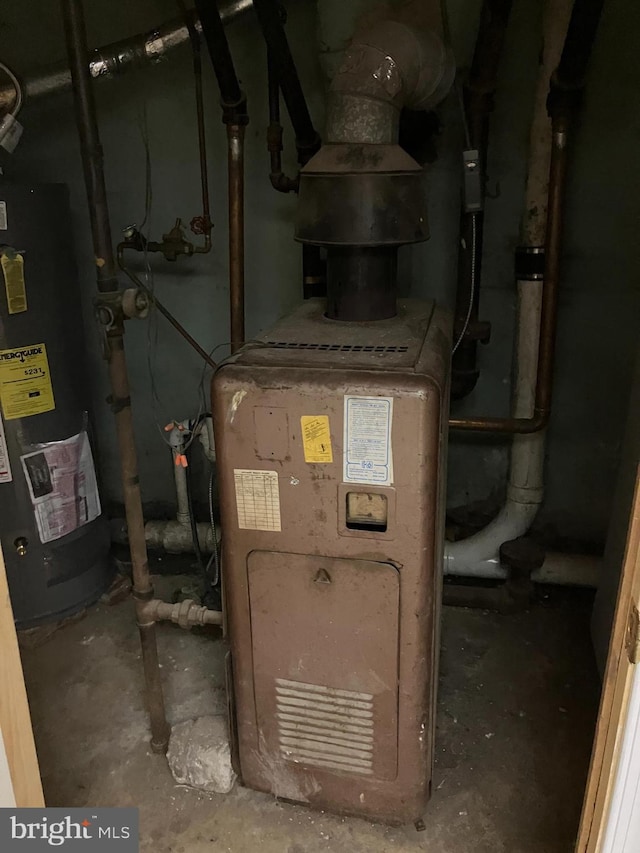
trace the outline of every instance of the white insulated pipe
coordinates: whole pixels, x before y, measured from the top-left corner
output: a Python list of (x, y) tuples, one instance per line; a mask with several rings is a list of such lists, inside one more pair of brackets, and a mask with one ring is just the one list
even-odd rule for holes
[[(543, 474), (546, 432), (542, 431), (528, 435), (517, 435), (513, 438), (510, 457), (510, 471), (505, 504), (492, 522), (481, 531), (466, 539), (445, 544), (444, 573), (450, 575), (502, 579), (506, 578), (507, 572), (500, 564), (499, 551), (502, 544), (526, 534), (535, 519), (543, 498), (544, 490)], [(559, 63), (572, 7), (572, 0), (547, 0), (544, 12), (544, 45), (541, 57), (530, 137), (530, 153), (525, 198), (525, 214), (522, 227), (522, 245), (531, 248), (543, 247), (545, 240), (551, 136), (551, 124), (545, 106), (551, 75)], [(515, 364), (512, 408), (514, 417), (533, 417), (540, 327), (540, 318), (543, 281), (517, 281), (517, 323), (514, 360)], [(542, 568), (533, 574), (534, 580), (550, 583), (596, 586), (600, 561), (593, 557), (548, 553)]]
[[(149, 549), (165, 551), (172, 554), (187, 553), (194, 553), (190, 525), (182, 524), (176, 520), (150, 520), (145, 523), (145, 540)], [(198, 522), (197, 526), (200, 549), (203, 554), (213, 554), (214, 544), (213, 528), (209, 522)], [(111, 520), (111, 537), (113, 541), (122, 544), (128, 544), (126, 521), (122, 518)]]

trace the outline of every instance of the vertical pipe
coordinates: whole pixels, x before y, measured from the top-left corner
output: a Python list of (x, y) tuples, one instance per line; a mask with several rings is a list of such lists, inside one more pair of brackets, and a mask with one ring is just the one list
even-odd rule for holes
[(539, 382), (536, 397), (536, 410), (549, 411), (551, 406), (553, 371), (556, 337), (556, 323), (547, 323), (547, 317), (556, 317), (560, 279), (560, 268), (562, 253), (563, 220), (567, 170), (567, 146), (569, 123), (565, 117), (560, 116), (553, 119), (546, 234), (545, 249), (545, 282), (543, 290), (541, 310), (541, 330), (548, 330), (548, 334), (541, 334), (539, 346), (539, 370), (542, 374), (544, 380)]
[(231, 124), (227, 125), (228, 151), (228, 193), (229, 215), (229, 276), (231, 351), (235, 352), (245, 340), (244, 298), (244, 150), (245, 124)]
[[(509, 478), (505, 503), (495, 519), (485, 528), (467, 539), (447, 544), (445, 551), (445, 574), (490, 577), (504, 576), (505, 571), (500, 564), (499, 549), (504, 542), (525, 534), (535, 519), (544, 494), (544, 460), (546, 431), (528, 435), (515, 435), (511, 446)], [(521, 226), (521, 241), (525, 249), (542, 248), (545, 244), (548, 222), (547, 210), (552, 194), (549, 187), (552, 132), (546, 106), (546, 100), (552, 74), (559, 62), (571, 12), (572, 0), (546, 0), (543, 13), (543, 48), (541, 52), (530, 135), (524, 210)], [(512, 413), (515, 418), (532, 418), (534, 414), (541, 322), (543, 281), (520, 278), (518, 282), (518, 301), (514, 364), (514, 386)]]
[[(540, 253), (544, 264), (544, 247), (546, 238), (552, 137), (551, 123), (547, 114), (546, 103), (552, 73), (559, 63), (571, 13), (572, 0), (546, 0), (543, 9), (543, 48), (541, 53), (529, 139), (529, 152), (525, 194), (524, 213), (521, 224), (521, 245), (525, 251)], [(536, 385), (544, 282), (542, 277), (534, 280), (517, 277), (517, 318), (514, 363), (512, 413), (515, 418), (533, 418)], [(533, 435), (514, 435), (510, 456), (509, 490), (512, 496), (539, 505), (542, 501), (544, 489), (544, 460), (546, 433), (542, 431)]]
[[(190, 35), (192, 50), (192, 60), (194, 76), (198, 143), (201, 183), (202, 213), (201, 226), (204, 237), (204, 245), (196, 247), (195, 252), (206, 253), (211, 249), (211, 233), (212, 225), (210, 211), (210, 206), (208, 172), (204, 107), (200, 37), (198, 32), (183, 3), (179, 0)], [(191, 224), (192, 230), (194, 230), (194, 223), (199, 217), (195, 217)]]
[(187, 470), (181, 465), (177, 465), (173, 464), (174, 479), (176, 494), (176, 504), (177, 508), (176, 515), (176, 519), (179, 524), (186, 525), (190, 525), (191, 515), (188, 493)]
[(217, 6), (216, 0), (195, 0), (195, 5), (202, 29), (205, 38), (220, 91), (223, 107), (232, 107), (241, 103), (244, 99), (235, 70), (224, 28)]
[(64, 0), (62, 4), (69, 60), (73, 86), (76, 121), (80, 138), (81, 153), (86, 190), (89, 201), (89, 213), (95, 256), (97, 287), (100, 292), (113, 292), (118, 290), (116, 266), (113, 251), (104, 177), (103, 154), (99, 136), (95, 106), (89, 69), (83, 3)]
[[(489, 333), (488, 324), (479, 324), (480, 290), (483, 248), (484, 212), (462, 212), (458, 258), (458, 276), (455, 311), (455, 338), (465, 330), (462, 338), (453, 355), (452, 366), (452, 397), (457, 400), (471, 393), (478, 379), (477, 354), (478, 342), (487, 342)], [(465, 145), (478, 150), (481, 176), (484, 181), (486, 172), (490, 117), (494, 107), (494, 99), (500, 62), (513, 0), (484, 0), (481, 12), (478, 33), (470, 72), (464, 87), (464, 108), (468, 131)]]
[(195, 4), (220, 90), (224, 122), (227, 128), (228, 158), (229, 265), (230, 321), (230, 337), (231, 351), (235, 352), (245, 340), (244, 301), (244, 149), (245, 127), (248, 122), (245, 97), (238, 80), (225, 32), (215, 0), (196, 0)]
[(314, 128), (283, 25), (278, 6), (274, 0), (254, 0), (253, 5), (273, 62), (283, 96), (295, 133), (300, 162), (304, 164), (318, 150), (320, 143), (319, 136)]
[[(116, 309), (115, 318), (107, 334), (108, 369), (111, 388), (111, 401), (115, 417), (117, 437), (120, 455), (121, 473), (133, 573), (133, 587), (140, 634), (148, 710), (152, 734), (151, 745), (154, 752), (165, 752), (168, 744), (169, 728), (166, 719), (157, 653), (155, 625), (143, 615), (143, 603), (153, 597), (148, 565), (136, 452), (134, 440), (129, 384), (123, 336), (124, 332), (122, 313)], [(103, 165), (89, 65), (89, 60), (82, 0), (62, 0), (62, 9), (73, 85), (77, 124), (81, 147), (95, 256), (98, 289), (103, 293), (117, 294), (118, 289), (115, 260), (111, 238)]]

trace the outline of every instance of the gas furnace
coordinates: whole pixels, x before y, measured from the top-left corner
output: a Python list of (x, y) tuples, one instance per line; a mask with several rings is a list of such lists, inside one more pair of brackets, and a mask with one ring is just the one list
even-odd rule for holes
[(426, 185), (423, 169), (397, 143), (400, 106), (427, 109), (446, 92), (453, 72), (439, 38), (387, 20), (358, 36), (346, 53), (329, 98), (326, 143), (301, 171), (295, 238), (326, 252), (327, 299), (310, 299), (258, 340), (246, 345), (217, 371), (212, 385), (223, 533), (223, 580), (231, 653), (230, 692), (233, 697), (236, 768), (245, 785), (317, 807), (398, 823), (420, 819), (428, 798), (432, 766), (442, 547), (450, 340), (448, 314), (430, 302), (396, 301), (398, 247), (428, 238)]
[(428, 799), (432, 761), (437, 662), (445, 467), (444, 457), (448, 404), (447, 376), (450, 357), (449, 318), (431, 303), (402, 302), (395, 318), (354, 325), (326, 318), (322, 300), (310, 300), (218, 371), (214, 381), (214, 414), (221, 493), (225, 598), (230, 640), (238, 774), (247, 786), (326, 809), (400, 823), (419, 819)]

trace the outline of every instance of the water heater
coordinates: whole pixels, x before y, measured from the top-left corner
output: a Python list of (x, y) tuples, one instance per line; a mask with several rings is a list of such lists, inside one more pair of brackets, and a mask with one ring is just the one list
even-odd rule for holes
[(20, 185), (3, 180), (0, 185), (0, 484), (1, 537), (14, 615), (19, 626), (26, 627), (70, 615), (100, 597), (113, 574), (109, 560), (110, 538), (107, 518), (102, 512), (91, 443), (90, 400), (80, 298), (71, 243), (71, 222), (67, 188), (62, 185)]
[(212, 386), (222, 512), (224, 587), (231, 653), (236, 763), (241, 780), (250, 787), (323, 809), (397, 823), (417, 820), (423, 813), (430, 791), (436, 696), (450, 345), (448, 316), (431, 302), (401, 301), (393, 318), (353, 324), (327, 318), (324, 300), (310, 300), (218, 370)]

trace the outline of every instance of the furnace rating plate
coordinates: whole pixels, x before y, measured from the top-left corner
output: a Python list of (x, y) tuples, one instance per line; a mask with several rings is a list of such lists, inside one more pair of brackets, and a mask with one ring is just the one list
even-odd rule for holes
[(391, 485), (393, 481), (393, 469), (391, 440), (393, 409), (393, 397), (374, 397), (345, 395), (344, 400), (344, 456), (343, 479), (344, 483), (375, 484), (385, 486)]

